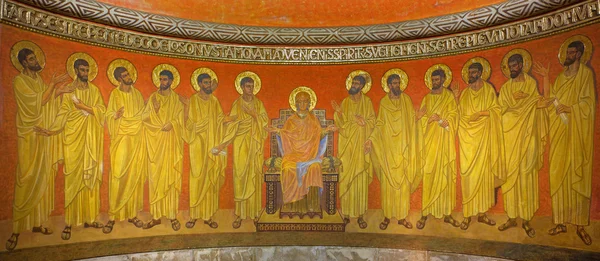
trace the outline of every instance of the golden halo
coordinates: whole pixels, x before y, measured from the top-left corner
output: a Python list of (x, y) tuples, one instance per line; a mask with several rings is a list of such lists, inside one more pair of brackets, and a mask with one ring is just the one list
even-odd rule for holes
[(305, 86), (301, 86), (296, 88), (291, 92), (291, 93), (289, 97), (289, 104), (293, 111), (297, 111), (295, 98), (297, 94), (301, 92), (305, 92), (309, 94), (311, 102), (311, 104), (308, 111), (312, 111), (316, 105), (317, 101), (317, 98), (315, 92), (310, 88)]
[(585, 64), (589, 61), (593, 50), (593, 45), (591, 41), (587, 36), (581, 35), (576, 35), (571, 37), (564, 41), (560, 48), (558, 55), (559, 61), (562, 64), (560, 65), (564, 64), (566, 57), (566, 52), (569, 44), (570, 44), (575, 41), (581, 41), (584, 45), (584, 52), (581, 57), (580, 59), (580, 63)]
[(470, 59), (463, 65), (462, 72), (462, 77), (465, 82), (468, 83), (469, 76), (469, 72), (468, 70), (470, 65), (474, 63), (479, 63), (482, 65), (483, 69), (481, 76), (481, 80), (482, 79), (486, 81), (490, 78), (491, 72), (491, 68), (490, 64), (488, 60), (482, 57), (475, 57)]
[(180, 83), (180, 75), (178, 71), (173, 65), (167, 64), (158, 64), (154, 69), (152, 73), (152, 80), (155, 86), (158, 88), (160, 87), (160, 77), (159, 75), (163, 70), (167, 70), (173, 73), (174, 78), (170, 88), (172, 89), (176, 89)]
[(353, 77), (361, 75), (365, 77), (366, 81), (365, 85), (362, 90), (363, 94), (366, 94), (371, 88), (372, 84), (372, 80), (370, 75), (368, 72), (361, 70), (355, 70), (349, 74), (346, 80), (346, 89), (348, 90), (351, 88)]
[(381, 79), (381, 85), (384, 91), (387, 93), (390, 91), (387, 82), (388, 77), (394, 74), (400, 76), (400, 88), (403, 92), (405, 90), (408, 84), (409, 79), (407, 74), (406, 73), (406, 72), (401, 69), (397, 68), (396, 68), (388, 70)]
[(248, 77), (252, 78), (254, 81), (254, 87), (253, 94), (255, 95), (260, 91), (261, 87), (261, 80), (259, 76), (255, 73), (251, 71), (245, 71), (237, 75), (235, 82), (235, 87), (237, 91), (239, 94), (243, 94), (243, 91), (240, 82), (243, 78)]
[(195, 70), (192, 74), (191, 79), (191, 84), (193, 88), (195, 91), (199, 91), (200, 89), (200, 87), (197, 81), (199, 75), (206, 73), (207, 74), (211, 77), (211, 80), (216, 80), (217, 84), (218, 82), (218, 78), (214, 71), (209, 68), (205, 67), (201, 68), (199, 68)]
[(89, 54), (81, 52), (76, 52), (78, 53), (73, 53), (68, 59), (66, 64), (66, 68), (69, 75), (70, 76), (75, 80), (77, 76), (74, 66), (75, 61), (79, 59), (86, 60), (89, 64), (89, 68), (88, 81), (93, 81), (96, 77), (98, 73), (98, 67), (96, 62), (94, 58), (89, 55)]
[(515, 54), (519, 54), (522, 56), (523, 60), (523, 67), (522, 71), (525, 73), (529, 73), (530, 70), (532, 66), (532, 61), (531, 54), (526, 50), (521, 48), (517, 48), (510, 51), (503, 57), (501, 64), (501, 69), (506, 78), (510, 78), (510, 70), (508, 64), (508, 60), (511, 56)]
[(134, 65), (129, 61), (128, 60), (119, 58), (112, 61), (109, 65), (107, 71), (107, 75), (110, 82), (115, 86), (119, 86), (120, 82), (114, 77), (114, 73), (115, 69), (119, 67), (123, 67), (126, 68), (130, 75), (130, 76), (134, 83), (137, 81), (137, 71)]
[(431, 90), (432, 88), (431, 74), (436, 70), (441, 69), (443, 70), (446, 76), (446, 78), (444, 82), (442, 87), (448, 87), (452, 81), (453, 77), (452, 72), (448, 66), (444, 64), (435, 64), (428, 69), (425, 74), (425, 83), (427, 87)]
[(24, 48), (27, 48), (33, 51), (38, 61), (38, 62), (42, 69), (45, 67), (45, 55), (41, 48), (36, 44), (30, 41), (24, 40), (25, 41), (20, 41), (16, 43), (11, 47), (10, 57), (13, 65), (18, 71), (22, 72), (24, 68), (18, 60), (18, 52)]

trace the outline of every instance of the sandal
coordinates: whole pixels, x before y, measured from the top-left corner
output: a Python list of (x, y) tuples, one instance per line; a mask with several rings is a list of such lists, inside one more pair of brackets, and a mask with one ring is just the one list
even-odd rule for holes
[(345, 225), (346, 224), (349, 224), (350, 223), (350, 219), (348, 217), (344, 217), (343, 221)]
[(459, 227), (460, 225), (461, 224), (450, 215), (444, 217), (444, 222), (447, 223), (448, 223), (455, 227)]
[(93, 222), (91, 223), (93, 224), (84, 223), (84, 228), (103, 228), (104, 226), (104, 225), (95, 221)]
[(549, 235), (553, 235), (551, 236), (557, 235), (561, 233), (566, 233), (567, 231), (567, 227), (565, 225), (561, 224), (560, 224), (553, 228), (548, 231)]
[(402, 225), (408, 229), (412, 229), (412, 227), (413, 227), (411, 223), (405, 219), (402, 219), (397, 222), (399, 223), (397, 224)]
[[(510, 219), (505, 223), (499, 226), (498, 229), (500, 231), (504, 231), (510, 228), (518, 226), (517, 225), (517, 223), (515, 219), (508, 218)], [(523, 228), (525, 228), (525, 221), (523, 224)]]
[(363, 229), (367, 228), (368, 224), (367, 223), (363, 218), (364, 217), (360, 216), (357, 221), (357, 224), (358, 222), (360, 228)]
[(578, 226), (577, 230), (577, 234), (582, 240), (586, 245), (590, 245), (592, 244), (592, 240), (588, 233), (584, 230), (583, 226)]
[(69, 240), (71, 237), (71, 226), (66, 226), (62, 232), (61, 237), (64, 240)]
[(114, 224), (115, 224), (115, 221), (113, 220), (109, 220), (106, 225), (102, 228), (103, 233), (108, 234), (112, 232)]
[(418, 220), (416, 224), (416, 227), (419, 229), (423, 229), (425, 227), (427, 218), (426, 216), (422, 216), (421, 219)]
[(161, 220), (159, 219), (152, 219), (150, 222), (146, 223), (143, 225), (143, 229), (149, 229), (157, 225), (161, 224)]
[[(216, 229), (218, 227), (218, 223), (213, 221), (211, 220), (213, 219), (208, 219), (210, 220), (204, 221), (204, 224), (206, 224), (210, 227), (214, 229)], [(241, 221), (240, 222), (241, 224)]]
[(529, 224), (529, 222), (525, 221), (524, 221), (522, 225), (522, 227), (525, 231), (527, 235), (531, 238), (534, 238), (535, 236), (535, 231)]
[(13, 233), (9, 239), (7, 240), (6, 245), (6, 249), (9, 251), (11, 251), (15, 249), (17, 245), (18, 241), (19, 234), (17, 234)]
[(496, 222), (495, 221), (488, 218), (487, 215), (483, 214), (483, 215), (478, 216), (478, 221), (479, 223), (483, 223), (491, 226), (495, 226), (496, 224)]
[(471, 221), (471, 217), (467, 217), (469, 218), (465, 218), (460, 225), (460, 228), (463, 230), (467, 230), (469, 228)]
[(198, 219), (193, 219), (189, 221), (188, 221), (185, 226), (189, 229), (193, 228), (194, 227), (197, 220)]
[(175, 231), (178, 231), (181, 227), (181, 226), (178, 220), (176, 219), (172, 219), (174, 220), (171, 220), (172, 229)]
[(237, 217), (235, 221), (232, 223), (232, 227), (235, 229), (237, 229), (241, 227), (242, 219), (239, 217)]
[(49, 235), (53, 233), (53, 231), (46, 227), (41, 226), (37, 227), (33, 227), (32, 232), (37, 233), (41, 233), (45, 235)]
[(128, 222), (133, 224), (138, 228), (142, 228), (143, 226), (143, 222), (139, 219), (136, 217), (135, 217), (131, 219), (128, 219)]
[(379, 228), (382, 230), (386, 230), (390, 222), (390, 219), (386, 218), (384, 218), (384, 220), (380, 223)]

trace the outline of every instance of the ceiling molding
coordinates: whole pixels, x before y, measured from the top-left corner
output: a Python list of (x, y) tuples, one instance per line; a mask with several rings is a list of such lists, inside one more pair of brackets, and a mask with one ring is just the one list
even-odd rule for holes
[(92, 0), (16, 0), (19, 2), (51, 12), (79, 19), (155, 35), (165, 36), (220, 43), (229, 43), (259, 45), (329, 45), (383, 43), (435, 37), (464, 32), (500, 25), (548, 13), (583, 1), (580, 0), (511, 0), (497, 4), (459, 13), (424, 19), (385, 24), (362, 26), (298, 28), (290, 27), (269, 27), (247, 26), (206, 22), (156, 14), (120, 7)]

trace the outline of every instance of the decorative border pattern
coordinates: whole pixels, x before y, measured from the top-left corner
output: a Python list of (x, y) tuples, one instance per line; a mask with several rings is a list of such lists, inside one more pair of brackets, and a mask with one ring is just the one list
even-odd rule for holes
[(314, 223), (310, 224), (304, 223), (258, 223), (257, 228), (257, 232), (276, 231), (304, 231), (327, 232), (345, 232), (345, 223)]
[(301, 28), (245, 26), (204, 22), (154, 14), (116, 6), (91, 0), (82, 1), (72, 0), (16, 0), (19, 2), (51, 12), (98, 23), (156, 35), (171, 36), (180, 38), (214, 42), (258, 45), (262, 44), (277, 45), (325, 45), (381, 43), (432, 37), (464, 32), (500, 25), (543, 14), (562, 8), (581, 1), (582, 0), (513, 0), (464, 12), (424, 19), (385, 24), (365, 26), (330, 27)]
[(437, 57), (487, 49), (533, 40), (600, 22), (600, 0), (589, 0), (543, 15), (516, 22), (477, 31), (426, 39), (384, 44), (334, 46), (330, 47), (245, 46), (221, 43), (208, 43), (143, 34), (77, 20), (27, 6), (12, 0), (0, 0), (0, 22), (16, 27), (69, 40), (110, 48), (153, 55), (196, 60), (252, 64), (287, 64), (304, 65), (371, 63), (398, 61)]

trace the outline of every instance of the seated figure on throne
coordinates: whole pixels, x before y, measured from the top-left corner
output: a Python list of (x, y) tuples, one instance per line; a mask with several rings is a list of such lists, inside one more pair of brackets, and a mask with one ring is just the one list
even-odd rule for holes
[(267, 127), (268, 132), (276, 132), (280, 151), (283, 156), (281, 168), (281, 188), (283, 199), (283, 204), (280, 211), (280, 217), (287, 216), (291, 217), (296, 216), (302, 218), (307, 215), (311, 218), (319, 215), (322, 219), (321, 194), (323, 187), (323, 180), (321, 164), (327, 145), (327, 133), (335, 131), (336, 127), (332, 125), (322, 128), (319, 119), (311, 112), (316, 103), (316, 96), (313, 90), (307, 87), (298, 87), (292, 91), (289, 98), (290, 104), (295, 113), (285, 121), (283, 128)]

